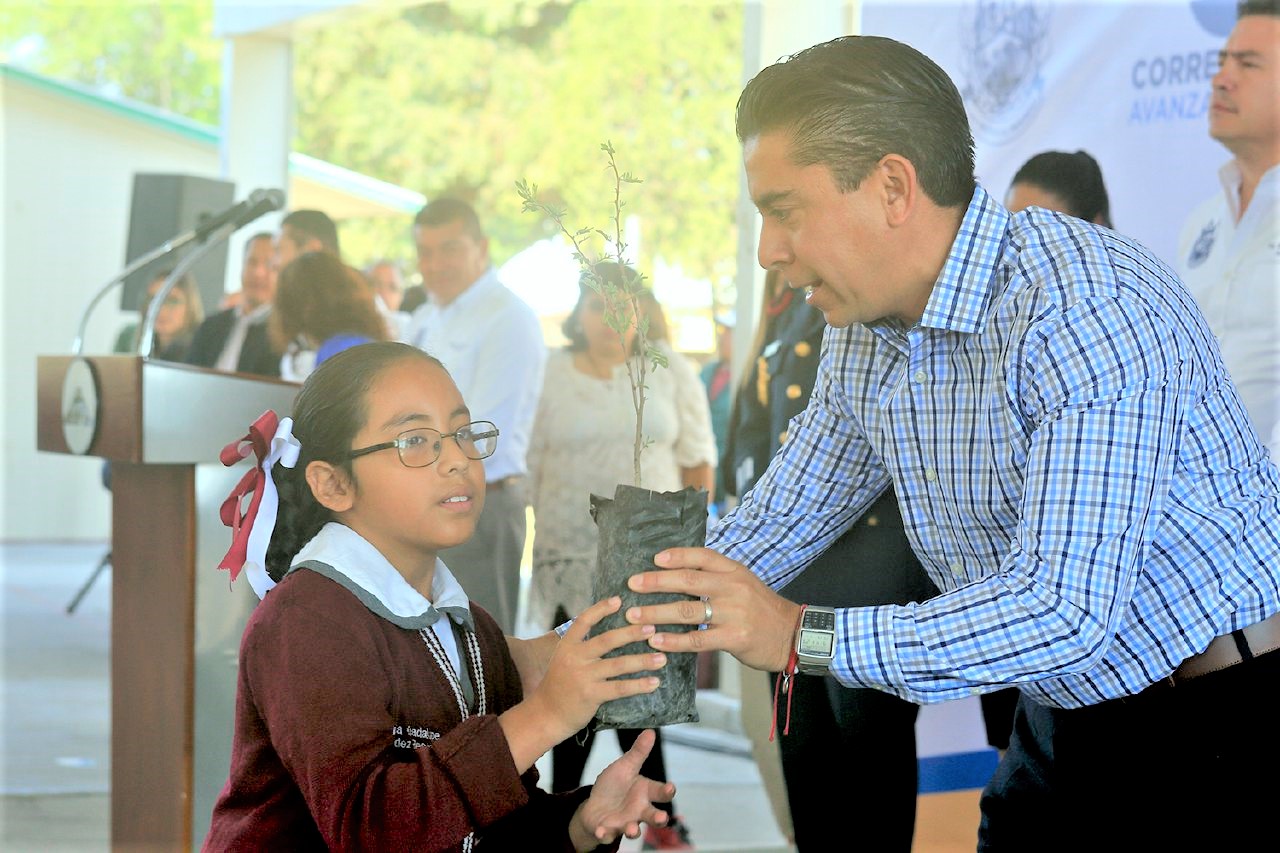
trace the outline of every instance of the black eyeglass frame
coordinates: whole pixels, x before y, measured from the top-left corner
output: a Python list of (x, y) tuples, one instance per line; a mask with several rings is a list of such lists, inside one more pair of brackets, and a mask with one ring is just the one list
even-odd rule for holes
[[(402, 432), (393, 440), (351, 450), (344, 458), (351, 460), (382, 450), (396, 448), (400, 463), (410, 468), (423, 468), (428, 467), (438, 461), (442, 452), (444, 440), (451, 438), (467, 458), (477, 460), (488, 458), (496, 451), (497, 441), (500, 431), (496, 424), (490, 421), (473, 421), (450, 433), (443, 433), (431, 427), (417, 427)], [(403, 451), (405, 447), (406, 435), (423, 431), (436, 432), (440, 437), (440, 449), (432, 460), (422, 465), (410, 465), (404, 460)], [(494, 449), (481, 456), (471, 456), (458, 439), (458, 433), (471, 432), (473, 437), (494, 438)], [(489, 429), (472, 429), (479, 425), (485, 425)]]

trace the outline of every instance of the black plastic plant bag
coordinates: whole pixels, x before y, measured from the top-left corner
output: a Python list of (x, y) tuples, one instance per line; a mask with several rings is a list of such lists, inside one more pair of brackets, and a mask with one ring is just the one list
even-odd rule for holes
[[(622, 607), (593, 628), (592, 635), (626, 625), (625, 612), (630, 607), (689, 600), (691, 596), (675, 593), (635, 593), (626, 584), (633, 574), (658, 570), (653, 561), (656, 553), (671, 547), (701, 547), (705, 543), (707, 515), (707, 492), (690, 487), (676, 492), (658, 492), (626, 485), (618, 485), (613, 499), (591, 495), (591, 511), (599, 532), (597, 570), (593, 587), (593, 601), (616, 595), (622, 598)], [(697, 653), (667, 653), (667, 665), (660, 670), (641, 672), (621, 677), (636, 678), (656, 674), (662, 682), (655, 692), (612, 700), (601, 705), (593, 725), (597, 728), (643, 728), (697, 721), (696, 696)], [(632, 643), (612, 652), (609, 656), (653, 651), (646, 643)], [(681, 633), (697, 629), (689, 625), (657, 626), (660, 632)]]

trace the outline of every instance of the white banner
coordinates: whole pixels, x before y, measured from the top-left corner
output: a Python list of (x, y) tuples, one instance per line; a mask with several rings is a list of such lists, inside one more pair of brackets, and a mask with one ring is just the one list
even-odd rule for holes
[(1235, 3), (1228, 0), (1166, 0), (1162, 2), (1054, 2), (1050, 0), (957, 0), (928, 3), (864, 0), (860, 32), (891, 37), (916, 47), (944, 68), (962, 92), (974, 134), (978, 180), (992, 195), (1003, 200), (1013, 174), (1029, 157), (1044, 150), (1087, 151), (1099, 162), (1108, 191), (1115, 230), (1139, 241), (1176, 269), (1177, 239), (1184, 221), (1197, 204), (1217, 190), (1217, 170), (1231, 155), (1208, 135), (1208, 106), (1217, 57), (1235, 21)]

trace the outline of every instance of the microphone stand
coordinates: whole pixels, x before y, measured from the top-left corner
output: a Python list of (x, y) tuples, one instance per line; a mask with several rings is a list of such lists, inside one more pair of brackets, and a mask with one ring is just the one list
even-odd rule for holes
[(158, 258), (182, 247), (196, 238), (196, 230), (192, 229), (167, 241), (131, 263), (121, 272), (102, 285), (84, 311), (80, 320), (77, 333), (71, 348), (72, 354), (78, 356), (82, 354), (84, 338), (89, 318), (97, 304), (116, 285), (120, 283), (134, 272)]
[(85, 333), (89, 318), (96, 306), (107, 293), (131, 274), (158, 258), (197, 240), (202, 244), (183, 260), (168, 278), (150, 306), (143, 326), (140, 344), (141, 355), (148, 356), (154, 335), (153, 329), (159, 308), (179, 277), (189, 269), (194, 261), (215, 245), (227, 239), (234, 231), (263, 214), (284, 206), (285, 197), (282, 191), (261, 189), (253, 192), (245, 200), (215, 216), (211, 220), (172, 238), (131, 263), (120, 273), (101, 286), (83, 313), (72, 346), (72, 354), (78, 357), (82, 353)]
[(228, 222), (213, 232), (208, 239), (184, 257), (175, 267), (150, 302), (141, 330), (137, 352), (145, 358), (150, 358), (154, 339), (154, 327), (159, 311), (168, 295), (181, 277), (207, 252), (227, 239), (238, 227), (235, 222)]

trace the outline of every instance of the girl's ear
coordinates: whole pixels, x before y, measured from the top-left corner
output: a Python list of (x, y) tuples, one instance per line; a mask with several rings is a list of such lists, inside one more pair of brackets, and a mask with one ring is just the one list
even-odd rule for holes
[(343, 469), (328, 462), (316, 460), (309, 463), (305, 471), (306, 480), (317, 502), (332, 512), (339, 513), (349, 510), (354, 503), (354, 483)]

